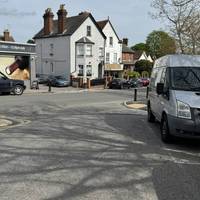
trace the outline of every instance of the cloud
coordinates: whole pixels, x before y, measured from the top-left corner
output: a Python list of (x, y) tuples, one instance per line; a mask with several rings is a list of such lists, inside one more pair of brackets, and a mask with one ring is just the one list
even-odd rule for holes
[[(0, 16), (9, 16), (18, 17), (31, 16), (35, 16), (36, 14), (36, 12), (34, 11), (32, 12), (20, 11), (16, 9), (9, 9), (11, 10), (4, 8), (0, 8)], [(5, 1), (7, 0), (1, 0), (0, 2)]]

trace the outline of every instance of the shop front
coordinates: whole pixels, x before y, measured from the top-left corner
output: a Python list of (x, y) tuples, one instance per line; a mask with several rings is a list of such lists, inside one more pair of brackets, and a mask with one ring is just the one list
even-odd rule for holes
[(31, 84), (36, 78), (36, 74), (35, 70), (36, 66), (36, 60), (35, 45), (33, 44), (23, 44), (11, 42), (5, 42), (1, 41), (0, 44), (0, 72), (1, 72), (11, 79), (24, 80), (25, 84), (29, 89), (31, 85)]

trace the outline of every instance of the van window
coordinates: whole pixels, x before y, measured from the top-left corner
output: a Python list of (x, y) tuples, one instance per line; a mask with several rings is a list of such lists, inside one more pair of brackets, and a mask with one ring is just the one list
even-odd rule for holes
[(178, 90), (196, 91), (200, 91), (200, 68), (198, 67), (175, 67), (171, 69), (172, 87), (173, 89)]

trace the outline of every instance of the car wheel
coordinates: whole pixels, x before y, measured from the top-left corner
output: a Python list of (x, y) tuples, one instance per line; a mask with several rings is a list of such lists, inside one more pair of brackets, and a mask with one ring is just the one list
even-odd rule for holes
[(23, 94), (24, 88), (20, 85), (16, 85), (13, 91), (15, 95), (22, 95)]
[(160, 130), (161, 132), (161, 138), (164, 143), (170, 143), (172, 139), (172, 135), (171, 137), (169, 129), (168, 120), (166, 114), (164, 114), (161, 122), (161, 126)]
[(148, 118), (148, 122), (152, 122), (151, 123), (155, 122), (155, 117), (152, 112), (151, 109), (150, 103), (148, 103), (147, 112)]

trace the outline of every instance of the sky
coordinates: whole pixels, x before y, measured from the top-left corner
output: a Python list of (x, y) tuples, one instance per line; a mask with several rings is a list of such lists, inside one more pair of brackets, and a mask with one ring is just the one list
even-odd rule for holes
[(150, 5), (152, 0), (0, 0), (0, 34), (2, 34), (5, 29), (9, 29), (16, 42), (25, 42), (29, 39), (33, 37), (43, 26), (43, 15), (46, 8), (52, 8), (56, 19), (57, 17), (56, 11), (58, 11), (60, 4), (64, 4), (68, 12), (68, 16), (72, 16), (76, 15), (82, 11), (89, 11), (94, 17), (97, 21), (107, 19), (109, 15), (110, 20), (114, 27), (117, 33), (120, 38), (129, 38), (129, 46), (132, 46), (137, 43), (145, 42), (147, 36), (151, 31), (163, 29), (163, 26), (161, 22), (152, 19), (149, 13), (152, 9)]

